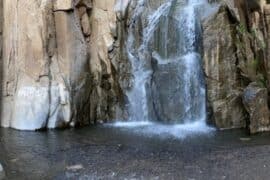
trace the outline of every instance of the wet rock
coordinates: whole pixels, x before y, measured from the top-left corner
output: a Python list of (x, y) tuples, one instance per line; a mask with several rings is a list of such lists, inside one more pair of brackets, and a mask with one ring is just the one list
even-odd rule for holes
[(200, 63), (199, 63), (201, 59), (194, 52), (181, 58), (176, 61), (162, 64), (155, 64), (153, 68), (154, 73), (152, 79), (152, 94), (154, 110), (156, 114), (159, 121), (174, 123), (183, 123), (183, 122), (199, 120), (204, 116), (205, 111), (204, 107), (202, 107), (205, 102), (205, 95), (202, 76)]
[(259, 132), (268, 131), (270, 130), (270, 114), (267, 101), (268, 97), (268, 93), (266, 88), (260, 86), (256, 83), (252, 83), (244, 90), (243, 97), (243, 102), (247, 111), (248, 111), (250, 117), (249, 122), (250, 122), (249, 127), (251, 133), (255, 133)]
[(182, 92), (180, 91), (181, 87), (181, 80), (184, 80), (181, 77), (180, 65), (177, 63), (168, 63), (170, 64), (163, 65), (159, 65), (155, 66), (154, 70), (152, 86), (153, 102), (155, 111), (160, 121), (168, 122), (172, 122), (176, 121), (181, 117), (183, 116), (184, 108), (184, 100), (185, 99), (181, 100)]

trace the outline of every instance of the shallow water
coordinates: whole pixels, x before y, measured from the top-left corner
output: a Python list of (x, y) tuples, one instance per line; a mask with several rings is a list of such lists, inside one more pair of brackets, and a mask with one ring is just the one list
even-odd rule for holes
[[(145, 124), (141, 126), (129, 127), (118, 125), (113, 126), (109, 125), (85, 128), (73, 130), (38, 132), (24, 132), (7, 129), (0, 129), (1, 144), (0, 153), (0, 160), (3, 164), (9, 179), (133, 179), (180, 179), (213, 179), (267, 179), (270, 174), (270, 159), (269, 155), (270, 151), (270, 134), (263, 134), (254, 136), (250, 136), (243, 130), (211, 131), (208, 133), (199, 133), (181, 138), (170, 135), (166, 135), (151, 133), (145, 133), (145, 126), (151, 127), (151, 124)], [(152, 131), (159, 131), (157, 127), (152, 126)]]

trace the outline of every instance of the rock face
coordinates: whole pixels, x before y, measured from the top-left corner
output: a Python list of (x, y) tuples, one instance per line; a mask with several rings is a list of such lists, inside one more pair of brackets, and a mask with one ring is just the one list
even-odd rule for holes
[[(127, 119), (125, 106), (128, 102), (123, 92), (129, 90), (132, 86), (133, 77), (126, 47), (128, 29), (134, 25), (132, 17), (138, 0), (43, 0), (3, 0), (0, 4), (0, 24), (1, 110), (1, 126), (25, 130), (84, 125), (116, 119)], [(251, 132), (256, 132), (268, 130), (269, 111), (267, 102), (270, 86), (270, 5), (264, 0), (207, 0), (212, 4), (209, 13), (203, 15), (202, 30), (202, 42), (203, 48), (196, 51), (203, 53), (203, 64), (206, 81), (209, 121), (219, 128), (241, 128), (250, 125)], [(182, 51), (177, 45), (183, 43), (179, 33), (175, 33), (174, 28), (168, 31), (170, 43), (165, 48), (160, 46), (160, 41), (164, 41), (162, 27), (166, 25), (165, 21), (161, 21), (153, 38), (149, 38), (149, 51), (143, 55), (154, 72), (148, 88), (154, 95), (151, 100), (153, 108), (159, 118), (168, 121), (173, 121), (182, 107), (177, 102), (170, 104), (165, 92), (169, 89), (175, 97), (181, 96), (177, 90), (181, 85), (181, 74), (173, 63), (155, 65), (153, 54), (158, 52), (165, 60), (167, 51)], [(140, 5), (145, 7), (134, 29), (134, 49), (138, 49), (143, 39), (143, 29), (148, 23), (147, 17), (162, 5), (166, 0), (146, 0)], [(262, 113), (255, 113), (257, 108), (262, 109)], [(249, 93), (256, 94), (249, 100)], [(175, 18), (171, 18), (169, 23), (173, 24)], [(253, 82), (259, 86), (252, 86)], [(176, 82), (178, 86), (172, 85)]]
[(160, 121), (167, 122), (177, 122), (178, 119), (185, 116), (186, 115), (181, 113), (184, 112), (184, 108), (182, 105), (184, 100), (183, 98), (181, 102), (179, 100), (182, 95), (183, 91), (179, 91), (184, 88), (180, 86), (182, 81), (183, 83), (183, 76), (181, 76), (181, 71), (179, 66), (182, 66), (177, 63), (178, 62), (173, 62), (167, 64), (154, 66), (153, 80), (152, 85), (152, 89), (153, 101), (155, 109), (155, 111)]
[(249, 119), (249, 128), (251, 133), (255, 133), (265, 131), (269, 131), (270, 129), (270, 111), (269, 113), (267, 98), (268, 100), (268, 92), (266, 88), (260, 87), (261, 86), (255, 83), (251, 83), (244, 91), (243, 96), (243, 102), (250, 116)]
[[(228, 0), (218, 2), (217, 11), (205, 19), (203, 25), (203, 30), (204, 66), (207, 83), (208, 106), (210, 120), (219, 128), (235, 128), (246, 127), (249, 121), (249, 116), (252, 117), (250, 110), (246, 110), (242, 102), (242, 98), (243, 90), (252, 82), (256, 82), (269, 89), (269, 57), (268, 53), (269, 45), (269, 29), (266, 24), (269, 24), (268, 12), (267, 10), (269, 6), (265, 1), (246, 1), (242, 0), (238, 1)], [(264, 109), (268, 109), (268, 104), (264, 103)], [(257, 125), (262, 125), (258, 120)]]
[(241, 98), (241, 81), (238, 74), (237, 65), (238, 61), (236, 51), (236, 44), (234, 40), (236, 37), (236, 29), (232, 24), (234, 23), (228, 11), (228, 6), (224, 5), (219, 6), (217, 12), (204, 21), (203, 25), (204, 35), (203, 47), (204, 49), (204, 66), (207, 83), (207, 91), (209, 104), (213, 114), (211, 115), (216, 126), (220, 128), (237, 128), (245, 126), (245, 112)]
[(115, 0), (109, 0), (104, 1), (94, 0), (60, 0), (54, 1), (48, 0), (42, 1), (31, 0), (27, 1), (11, 0), (4, 0), (3, 15), (4, 20), (3, 31), (4, 36), (3, 41), (3, 79), (2, 88), (3, 92), (1, 125), (5, 127), (12, 127), (18, 129), (31, 130), (49, 127), (50, 128), (90, 124), (102, 120), (113, 119), (118, 105), (118, 82), (115, 80), (116, 76), (111, 61), (117, 57), (116, 51), (117, 47), (115, 46), (118, 35), (116, 28), (117, 22), (114, 8)]

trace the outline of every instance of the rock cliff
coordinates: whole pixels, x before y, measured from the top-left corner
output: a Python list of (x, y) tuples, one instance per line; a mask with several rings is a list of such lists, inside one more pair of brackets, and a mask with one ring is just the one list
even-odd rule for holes
[[(1, 94), (1, 126), (25, 130), (32, 130), (46, 128), (52, 128), (91, 124), (110, 120), (127, 118), (126, 107), (127, 102), (124, 92), (132, 87), (132, 78), (131, 67), (126, 50), (127, 32), (130, 26), (134, 25), (132, 18), (137, 3), (142, 1), (132, 0), (30, 0), (25, 1), (13, 0), (3, 0), (0, 6), (0, 24)], [(242, 128), (249, 127), (252, 133), (268, 130), (270, 126), (268, 102), (268, 97), (270, 86), (270, 62), (270, 6), (265, 0), (208, 0), (212, 7), (209, 13), (202, 15), (202, 44), (203, 64), (207, 89), (208, 115), (209, 122), (220, 128)], [(146, 7), (134, 31), (135, 37), (135, 48), (142, 39), (142, 27), (148, 23), (145, 17), (162, 4), (165, 0), (147, 0), (141, 5)], [(159, 51), (161, 47), (156, 46), (156, 42), (151, 40), (150, 44), (153, 49)], [(160, 79), (156, 72), (155, 80), (156, 85)], [(248, 95), (253, 92), (257, 94), (250, 99)], [(256, 109), (262, 109), (264, 113), (255, 113)], [(178, 35), (170, 32), (172, 38)], [(164, 90), (164, 85), (158, 88)], [(260, 103), (255, 103), (261, 99)], [(174, 47), (173, 43), (169, 45)]]
[[(222, 128), (237, 128), (249, 126), (251, 117), (250, 110), (244, 107), (242, 96), (244, 89), (251, 83), (255, 82), (264, 88), (268, 88), (269, 92), (269, 42), (269, 14), (268, 10), (270, 6), (264, 1), (254, 0), (247, 1), (241, 0), (228, 0), (219, 2), (215, 13), (205, 19), (203, 24), (204, 34), (203, 32), (204, 39), (203, 43), (204, 53), (204, 66), (207, 83), (207, 88), (209, 107), (209, 116), (217, 127)], [(269, 119), (268, 113), (263, 113), (257, 118)], [(265, 109), (268, 109), (268, 104), (264, 103)], [(261, 128), (262, 131), (268, 128)], [(269, 123), (264, 125), (269, 127)]]
[(3, 28), (3, 51), (2, 60), (3, 64), (2, 101), (2, 108), (1, 126), (27, 130), (68, 126), (84, 125), (114, 118), (119, 104), (120, 91), (114, 67), (112, 62), (116, 61), (118, 55), (116, 50), (119, 48), (116, 13), (114, 9), (115, 0), (59, 0), (55, 1), (47, 0), (31, 0), (27, 1), (11, 0), (3, 0), (3, 17), (4, 21)]

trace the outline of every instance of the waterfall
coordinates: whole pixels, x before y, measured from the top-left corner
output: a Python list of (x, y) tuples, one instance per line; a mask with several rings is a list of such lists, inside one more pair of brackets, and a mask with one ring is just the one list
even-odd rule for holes
[(130, 121), (158, 121), (171, 123), (184, 124), (198, 122), (205, 123), (206, 117), (206, 98), (204, 77), (202, 69), (200, 50), (201, 49), (200, 8), (207, 4), (206, 0), (168, 0), (163, 3), (156, 9), (152, 8), (150, 13), (144, 13), (147, 9), (147, 0), (140, 0), (137, 4), (130, 22), (134, 22), (130, 26), (127, 43), (127, 53), (132, 66), (133, 79), (132, 84), (132, 88), (126, 92), (129, 102), (128, 109)]
[[(148, 44), (152, 35), (154, 30), (155, 30), (161, 16), (168, 14), (170, 5), (171, 7), (171, 2), (167, 2), (158, 8), (148, 19), (149, 23), (143, 31), (143, 40), (141, 45), (136, 50), (134, 47), (134, 36), (132, 32), (132, 27), (130, 28), (130, 32), (128, 37), (127, 48), (129, 60), (131, 61), (133, 74), (134, 78), (133, 84), (133, 88), (127, 92), (127, 94), (129, 101), (129, 111), (130, 117), (129, 115), (131, 121), (148, 121), (150, 117), (149, 113), (148, 100), (146, 89), (146, 85), (150, 84), (150, 78), (153, 71), (148, 67), (150, 63), (146, 61), (145, 54), (150, 51), (148, 49)], [(143, 10), (143, 5), (145, 2), (144, 0), (140, 0), (137, 5), (135, 12), (131, 20), (136, 20), (140, 14)]]

